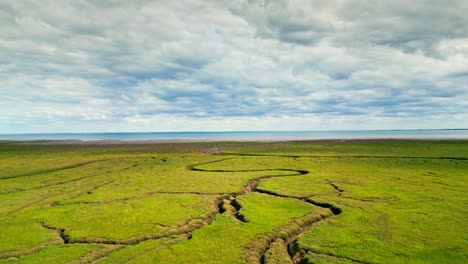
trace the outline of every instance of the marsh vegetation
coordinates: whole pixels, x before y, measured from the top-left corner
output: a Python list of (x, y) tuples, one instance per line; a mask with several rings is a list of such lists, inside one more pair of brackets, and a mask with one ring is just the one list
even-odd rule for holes
[(94, 145), (46, 143), (21, 143), (7, 142), (0, 144), (0, 263), (466, 263), (468, 254), (468, 195), (468, 142), (464, 141), (327, 141), (264, 143), (207, 143)]

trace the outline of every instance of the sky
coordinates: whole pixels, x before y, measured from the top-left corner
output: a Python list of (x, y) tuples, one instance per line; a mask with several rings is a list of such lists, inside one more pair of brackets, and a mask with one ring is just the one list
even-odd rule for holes
[(148, 1), (20, 0), (0, 0), (0, 133), (89, 132), (304, 130), (413, 129), (448, 128), (468, 128), (468, 0), (427, 1), (383, 1), (339, 0), (335, 1), (291, 0)]

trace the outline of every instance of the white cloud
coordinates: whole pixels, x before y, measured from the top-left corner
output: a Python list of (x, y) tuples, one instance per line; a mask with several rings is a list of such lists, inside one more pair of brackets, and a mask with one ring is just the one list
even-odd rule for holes
[(279, 130), (393, 128), (467, 127), (468, 91), (468, 6), (465, 1), (333, 1), (246, 1), (57, 1), (2, 1), (0, 8), (0, 133), (64, 131), (108, 131), (231, 130)]

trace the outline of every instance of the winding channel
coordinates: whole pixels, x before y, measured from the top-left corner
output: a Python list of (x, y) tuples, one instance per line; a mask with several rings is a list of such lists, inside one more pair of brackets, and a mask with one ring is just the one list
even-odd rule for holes
[[(245, 186), (242, 191), (231, 194), (230, 199), (231, 204), (236, 210), (234, 217), (241, 221), (245, 221), (244, 217), (239, 213), (241, 206), (235, 200), (236, 196), (240, 195), (244, 195), (250, 192), (257, 192), (279, 197), (299, 200), (321, 208), (328, 209), (330, 213), (322, 214), (319, 216), (306, 215), (291, 225), (296, 225), (297, 229), (289, 228), (296, 231), (287, 232), (287, 237), (280, 237), (279, 233), (268, 234), (259, 238), (268, 241), (263, 241), (265, 246), (261, 248), (254, 248), (251, 253), (247, 250), (245, 258), (248, 263), (265, 263), (265, 254), (270, 248), (273, 242), (278, 239), (282, 239), (287, 246), (289, 255), (292, 263), (305, 263), (306, 259), (304, 258), (305, 252), (301, 251), (297, 244), (297, 237), (312, 227), (312, 225), (320, 221), (323, 221), (333, 216), (339, 215), (342, 211), (342, 209), (333, 204), (315, 201), (310, 198), (286, 195), (262, 189), (257, 188), (261, 180), (272, 178), (278, 178), (305, 175), (311, 173), (307, 170), (280, 168), (261, 169), (241, 170), (204, 169), (197, 167), (202, 165), (218, 163), (232, 158), (225, 158), (216, 160), (187, 166), (188, 170), (204, 172), (255, 172), (288, 171), (292, 174), (273, 174), (265, 175), (251, 179)], [(328, 180), (326, 180), (333, 188), (339, 192), (339, 196), (343, 191), (337, 185)], [(223, 214), (223, 202), (218, 203), (218, 212)], [(288, 225), (281, 228), (287, 230)], [(348, 259), (353, 262), (359, 262), (359, 261)]]
[[(57, 233), (60, 244), (73, 244), (77, 243), (104, 244), (110, 246), (119, 246), (115, 250), (111, 250), (107, 253), (100, 254), (98, 258), (90, 260), (89, 263), (93, 263), (122, 248), (138, 244), (144, 241), (158, 239), (167, 238), (173, 236), (182, 236), (190, 239), (193, 231), (200, 229), (204, 226), (212, 223), (219, 214), (226, 212), (226, 202), (234, 208), (233, 216), (238, 220), (242, 222), (248, 221), (240, 212), (242, 207), (236, 200), (237, 196), (244, 195), (250, 192), (257, 192), (278, 197), (298, 200), (328, 210), (319, 216), (308, 214), (296, 220), (300, 221), (293, 221), (287, 226), (280, 227), (271, 234), (260, 235), (255, 238), (264, 240), (261, 248), (253, 248), (245, 247), (245, 260), (249, 263), (265, 263), (265, 254), (270, 248), (272, 244), (275, 240), (282, 239), (287, 246), (292, 263), (305, 263), (304, 256), (306, 252), (300, 251), (297, 242), (297, 237), (308, 230), (314, 224), (340, 214), (342, 209), (332, 204), (314, 201), (312, 198), (285, 195), (262, 189), (256, 188), (262, 180), (270, 178), (291, 177), (309, 174), (309, 171), (301, 169), (278, 168), (242, 170), (203, 169), (199, 166), (210, 164), (217, 163), (234, 158), (228, 157), (207, 162), (194, 164), (186, 166), (187, 170), (203, 173), (204, 172), (216, 173), (231, 172), (273, 172), (249, 180), (243, 188), (237, 192), (231, 193), (212, 193), (212, 195), (218, 195), (216, 199), (216, 206), (217, 210), (209, 212), (197, 219), (188, 219), (185, 224), (177, 227), (177, 231), (172, 230), (162, 233), (148, 234), (144, 234), (125, 240), (120, 240), (104, 238), (73, 238), (69, 236), (64, 228), (52, 226), (43, 222), (37, 223), (44, 228), (48, 229)], [(30, 252), (16, 252), (11, 255), (0, 256), (0, 259), (14, 256), (18, 257), (36, 252), (44, 248), (41, 246), (36, 249), (28, 250)], [(67, 169), (101, 161), (99, 160), (68, 166), (52, 170)], [(279, 230), (287, 230), (290, 226), (295, 227), (288, 229), (295, 231), (286, 232), (288, 237), (280, 236)], [(327, 181), (333, 188), (341, 193), (343, 191), (337, 186), (329, 181)], [(139, 197), (125, 197), (113, 202), (118, 202)], [(274, 174), (274, 171), (291, 172), (288, 174)], [(193, 194), (193, 192), (166, 192), (168, 193), (181, 194), (188, 193)], [(193, 220), (202, 220), (202, 223), (194, 224)], [(155, 195), (160, 192), (153, 192), (146, 195)], [(29, 175), (43, 173), (42, 171), (29, 174)], [(360, 262), (354, 260), (348, 259), (354, 262)]]

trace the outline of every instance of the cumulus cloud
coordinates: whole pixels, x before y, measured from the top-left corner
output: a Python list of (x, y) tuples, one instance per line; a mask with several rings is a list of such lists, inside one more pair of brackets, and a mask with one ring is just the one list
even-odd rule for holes
[(467, 127), (468, 113), (468, 4), (464, 1), (325, 1), (294, 0), (176, 1), (21, 1), (5, 0), (0, 5), (0, 133), (45, 132), (211, 130), (271, 130), (421, 128)]

